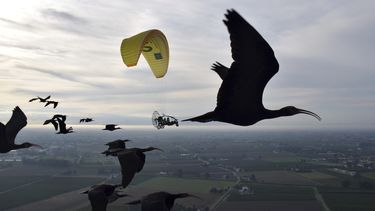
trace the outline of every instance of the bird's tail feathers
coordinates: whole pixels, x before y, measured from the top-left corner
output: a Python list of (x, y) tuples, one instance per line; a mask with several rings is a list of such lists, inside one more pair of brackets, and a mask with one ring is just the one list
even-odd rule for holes
[(214, 111), (210, 111), (212, 112), (209, 112), (205, 114), (195, 117), (189, 119), (181, 120), (184, 121), (190, 121), (201, 122), (205, 123), (206, 122), (215, 121), (216, 119), (216, 117)]

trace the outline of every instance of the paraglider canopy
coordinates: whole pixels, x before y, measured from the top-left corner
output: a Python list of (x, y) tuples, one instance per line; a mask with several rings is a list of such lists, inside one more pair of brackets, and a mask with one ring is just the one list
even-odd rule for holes
[(149, 65), (152, 71), (156, 78), (162, 78), (166, 73), (168, 68), (169, 60), (169, 48), (167, 40), (164, 34), (160, 31), (156, 29), (152, 29), (138, 34), (123, 40), (121, 46), (121, 54), (124, 64), (129, 67), (136, 66), (138, 62), (141, 52), (144, 57)]

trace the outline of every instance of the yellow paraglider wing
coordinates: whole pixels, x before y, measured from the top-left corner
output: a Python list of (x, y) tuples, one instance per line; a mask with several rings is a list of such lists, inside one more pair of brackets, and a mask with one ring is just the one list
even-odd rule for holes
[(155, 29), (143, 32), (129, 38), (123, 39), (121, 46), (121, 54), (124, 64), (129, 67), (136, 66), (138, 62), (141, 53), (145, 58), (151, 69), (156, 78), (162, 78), (166, 73), (168, 68), (169, 60), (169, 49), (167, 40), (163, 33), (158, 30)]

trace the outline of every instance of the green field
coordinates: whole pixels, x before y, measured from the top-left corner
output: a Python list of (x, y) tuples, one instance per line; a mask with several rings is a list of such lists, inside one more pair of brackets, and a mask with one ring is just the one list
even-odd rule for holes
[[(89, 177), (91, 178), (81, 177), (46, 177), (41, 179), (36, 182), (29, 185), (24, 185), (11, 191), (4, 193), (0, 194), (0, 210), (3, 210), (22, 205), (36, 201), (48, 198), (63, 193), (72, 191), (98, 183), (102, 181), (102, 178), (97, 178)], [(17, 183), (20, 180), (26, 181), (27, 179), (19, 177), (1, 177), (6, 181), (13, 184)]]
[(155, 177), (151, 179), (141, 183), (137, 186), (144, 187), (146, 187), (152, 189), (158, 190), (173, 191), (177, 192), (183, 190), (185, 192), (204, 193), (208, 193), (211, 188), (213, 187), (224, 188), (230, 186), (231, 186), (235, 183), (230, 181), (208, 180), (188, 179), (169, 177)]
[(279, 185), (257, 184), (242, 184), (248, 187), (255, 192), (251, 195), (239, 195), (238, 191), (234, 191), (226, 201), (287, 201), (310, 200), (315, 200), (315, 196), (312, 188), (306, 187), (300, 187), (289, 185)]
[(328, 174), (317, 172), (308, 172), (306, 173), (297, 173), (300, 175), (308, 179), (315, 180), (334, 179), (337, 177)]
[(375, 172), (372, 172), (368, 173), (364, 173), (362, 174), (363, 176), (368, 178), (373, 179), (375, 180)]
[(0, 176), (0, 193), (4, 191), (6, 191), (12, 188), (23, 185), (33, 182), (39, 181), (39, 180), (47, 178), (48, 177), (38, 176), (15, 176), (17, 177), (9, 176)]
[(326, 203), (331, 210), (332, 211), (371, 211), (375, 210), (375, 192), (370, 193), (366, 192), (362, 193), (354, 192), (353, 193), (349, 192), (325, 192), (321, 193)]

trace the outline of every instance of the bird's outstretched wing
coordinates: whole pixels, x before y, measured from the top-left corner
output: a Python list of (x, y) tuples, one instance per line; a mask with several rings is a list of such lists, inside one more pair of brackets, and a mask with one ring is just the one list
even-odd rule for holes
[(234, 10), (228, 10), (224, 21), (230, 35), (232, 57), (234, 60), (219, 90), (217, 101), (217, 109), (235, 110), (239, 113), (245, 112), (245, 110), (251, 109), (255, 110), (263, 108), (262, 100), (262, 96), (264, 88), (268, 82), (278, 71), (279, 66), (272, 49), (268, 43), (263, 38), (253, 27)]
[(27, 125), (27, 118), (26, 116), (21, 109), (18, 106), (14, 108), (13, 113), (10, 119), (6, 125), (5, 132), (8, 143), (10, 143), (14, 144), (16, 136), (21, 129)]
[(92, 210), (106, 210), (107, 205), (108, 203), (108, 199), (105, 193), (101, 190), (92, 190), (88, 192), (90, 203), (92, 207)]
[(46, 107), (51, 104), (53, 105), (53, 108), (56, 108), (58, 104), (58, 102), (54, 101), (47, 101), (47, 102), (44, 107)]
[(141, 160), (136, 154), (135, 152), (129, 152), (127, 153), (118, 155), (118, 159), (120, 163), (121, 167), (122, 179), (122, 184), (123, 188), (126, 188), (130, 183), (134, 177), (135, 173), (138, 172), (141, 167), (143, 167), (143, 164)]
[(65, 121), (66, 119), (66, 115), (65, 115), (58, 114), (54, 115), (52, 119), (55, 120), (56, 119), (60, 119), (61, 121)]
[(39, 99), (38, 96), (37, 98), (33, 98), (28, 101), (31, 102), (32, 102)]
[(57, 124), (56, 120), (55, 120), (49, 119), (51, 120), (46, 120), (43, 125), (45, 125), (51, 123), (52, 123), (56, 131), (58, 130), (58, 122)]
[(47, 102), (44, 107), (46, 107), (52, 103), (51, 101), (47, 101)]
[(223, 81), (226, 76), (229, 70), (230, 69), (218, 62), (215, 62), (217, 63), (212, 64), (211, 69), (212, 70), (216, 72), (220, 77)]

